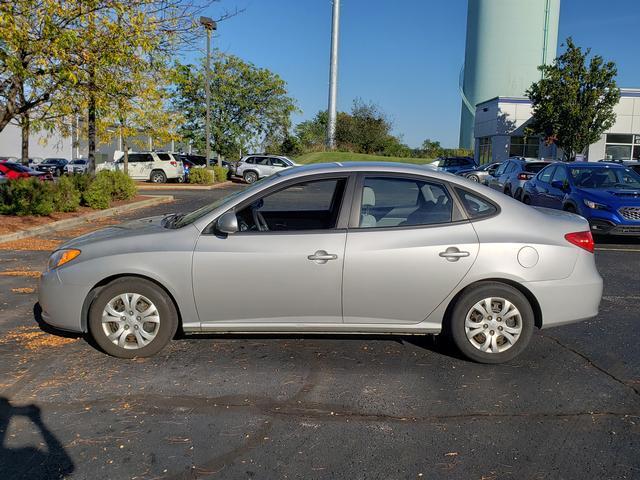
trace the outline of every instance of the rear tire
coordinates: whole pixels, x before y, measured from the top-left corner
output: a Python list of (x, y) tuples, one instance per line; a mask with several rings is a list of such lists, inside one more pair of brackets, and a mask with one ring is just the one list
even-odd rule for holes
[(521, 188), (518, 188), (515, 193), (513, 197), (514, 198), (519, 201), (522, 201), (522, 196), (523, 192)]
[[(121, 358), (147, 357), (158, 353), (175, 335), (178, 325), (178, 315), (172, 300), (162, 288), (150, 281), (143, 278), (123, 277), (113, 281), (103, 288), (91, 304), (88, 322), (89, 332), (99, 347), (110, 355)], [(122, 298), (127, 299), (126, 305)]]
[(518, 290), (508, 285), (497, 282), (485, 282), (470, 288), (458, 299), (452, 311), (449, 326), (454, 343), (465, 357), (480, 363), (495, 364), (507, 362), (515, 358), (527, 347), (533, 331), (534, 323), (534, 316), (532, 308), (526, 297)]
[(479, 183), (479, 177), (476, 175), (469, 175), (467, 178), (472, 181), (475, 182)]
[(258, 180), (258, 176), (254, 171), (249, 171), (244, 173), (243, 177), (246, 183), (251, 184)]
[(531, 200), (529, 196), (525, 194), (523, 197), (522, 202), (527, 205), (531, 205)]
[(150, 181), (153, 183), (166, 183), (167, 179), (167, 178), (165, 174), (162, 170), (155, 170), (151, 172), (150, 177)]

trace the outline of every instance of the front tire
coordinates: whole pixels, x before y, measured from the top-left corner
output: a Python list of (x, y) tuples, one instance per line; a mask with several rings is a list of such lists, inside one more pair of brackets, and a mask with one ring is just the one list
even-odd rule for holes
[(140, 278), (125, 277), (115, 280), (102, 289), (91, 304), (88, 324), (90, 334), (100, 348), (110, 355), (121, 358), (149, 357), (157, 353), (168, 344), (175, 334), (178, 326), (178, 315), (172, 300), (162, 288), (150, 281)]
[(258, 180), (258, 176), (255, 172), (251, 171), (249, 171), (244, 173), (243, 177), (245, 181), (249, 184), (251, 184)]
[(495, 364), (507, 362), (515, 358), (527, 347), (533, 331), (534, 323), (534, 316), (532, 308), (526, 297), (518, 290), (508, 285), (496, 282), (488, 282), (472, 287), (459, 298), (453, 309), (450, 320), (450, 328), (454, 342), (463, 355), (472, 360), (480, 363)]
[(476, 175), (469, 175), (467, 178), (472, 181), (478, 183), (479, 183), (479, 177)]

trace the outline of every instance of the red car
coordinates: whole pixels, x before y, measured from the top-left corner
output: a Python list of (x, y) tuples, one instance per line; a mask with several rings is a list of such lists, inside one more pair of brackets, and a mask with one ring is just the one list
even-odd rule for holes
[(46, 173), (38, 172), (32, 169), (17, 163), (9, 162), (0, 162), (0, 171), (7, 179), (12, 180), (22, 178), (36, 177), (42, 180), (52, 180), (53, 178), (50, 173)]

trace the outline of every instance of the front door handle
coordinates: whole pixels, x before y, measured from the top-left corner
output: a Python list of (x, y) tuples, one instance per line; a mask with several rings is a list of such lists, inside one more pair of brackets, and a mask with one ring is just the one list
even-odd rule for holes
[(318, 250), (312, 255), (307, 256), (308, 260), (314, 261), (319, 264), (324, 264), (328, 261), (337, 259), (339, 257), (335, 254), (330, 254), (323, 250)]
[(461, 251), (456, 247), (449, 247), (443, 252), (439, 252), (439, 256), (446, 259), (451, 262), (457, 261), (461, 258), (470, 256), (470, 253), (466, 251)]

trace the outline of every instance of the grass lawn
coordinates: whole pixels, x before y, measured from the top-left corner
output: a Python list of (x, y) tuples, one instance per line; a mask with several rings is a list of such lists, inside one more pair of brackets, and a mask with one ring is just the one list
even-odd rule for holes
[(346, 152), (312, 152), (301, 155), (295, 158), (295, 161), (300, 164), (332, 162), (363, 161), (374, 161), (397, 162), (404, 163), (423, 164), (432, 162), (435, 159), (417, 158), (391, 157), (356, 153)]

